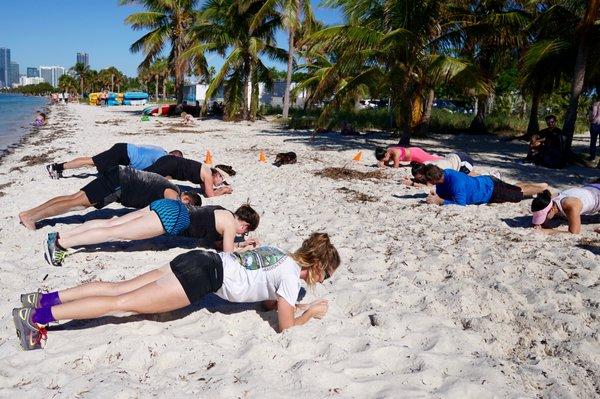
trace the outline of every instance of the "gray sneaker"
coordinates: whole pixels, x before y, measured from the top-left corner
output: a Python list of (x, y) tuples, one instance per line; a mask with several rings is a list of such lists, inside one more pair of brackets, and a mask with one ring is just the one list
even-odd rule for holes
[(40, 326), (32, 320), (33, 313), (34, 309), (28, 308), (15, 308), (12, 312), (14, 322), (17, 336), (20, 340), (21, 347), (25, 350), (42, 349), (42, 341), (46, 341), (47, 333), (44, 327)]
[(50, 264), (54, 266), (62, 266), (64, 259), (69, 253), (65, 250), (59, 249), (57, 246), (58, 233), (54, 232), (48, 234), (47, 240), (44, 246), (44, 253), (46, 261)]
[(51, 179), (57, 179), (59, 178), (58, 173), (54, 168), (54, 166), (53, 164), (49, 164), (45, 166), (45, 167)]
[(41, 290), (40, 291), (34, 292), (25, 294), (21, 294), (20, 298), (22, 303), (23, 307), (28, 308), (33, 308), (35, 309), (39, 307), (40, 301), (42, 294)]

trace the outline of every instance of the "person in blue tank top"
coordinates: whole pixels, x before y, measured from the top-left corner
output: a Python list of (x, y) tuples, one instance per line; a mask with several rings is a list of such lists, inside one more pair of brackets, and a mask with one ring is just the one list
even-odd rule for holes
[(435, 165), (426, 165), (423, 172), (428, 183), (436, 185), (436, 190), (428, 195), (427, 202), (431, 204), (444, 205), (475, 205), (491, 203), (519, 202), (526, 197), (531, 197), (543, 191), (549, 186), (545, 183), (528, 183), (518, 182), (514, 185), (509, 184), (493, 176), (470, 176), (454, 170), (448, 169), (443, 170)]
[(109, 170), (116, 166), (130, 166), (135, 169), (142, 170), (154, 164), (156, 160), (166, 155), (171, 155), (179, 157), (183, 157), (183, 153), (178, 150), (174, 150), (168, 153), (161, 147), (150, 145), (139, 145), (128, 143), (117, 143), (107, 150), (91, 157), (79, 157), (67, 162), (50, 164), (45, 166), (52, 179), (57, 179), (63, 177), (63, 170), (95, 166), (100, 174), (104, 174)]

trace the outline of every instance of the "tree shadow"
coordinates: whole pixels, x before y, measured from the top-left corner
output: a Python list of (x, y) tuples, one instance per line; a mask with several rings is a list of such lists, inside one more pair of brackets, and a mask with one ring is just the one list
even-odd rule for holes
[(90, 177), (94, 177), (95, 178), (99, 177), (99, 173), (81, 173), (77, 174), (74, 174), (66, 176), (62, 176), (61, 179), (68, 179), (72, 178), (81, 179), (85, 179)]
[(142, 240), (126, 241), (117, 241), (95, 244), (87, 246), (77, 247), (77, 252), (91, 253), (102, 252), (130, 252), (153, 251), (165, 251), (174, 248), (178, 248), (193, 249), (198, 247), (207, 248), (214, 248), (214, 242), (209, 242), (206, 240), (184, 237), (162, 235), (157, 237)]

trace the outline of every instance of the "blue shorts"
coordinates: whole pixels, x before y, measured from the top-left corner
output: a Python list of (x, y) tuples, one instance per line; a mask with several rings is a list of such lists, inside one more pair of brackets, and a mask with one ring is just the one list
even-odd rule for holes
[(150, 210), (155, 212), (158, 216), (164, 229), (166, 234), (172, 236), (177, 235), (189, 227), (190, 223), (190, 218), (189, 213), (185, 205), (181, 202), (177, 200), (165, 199), (161, 199), (152, 202), (150, 205)]

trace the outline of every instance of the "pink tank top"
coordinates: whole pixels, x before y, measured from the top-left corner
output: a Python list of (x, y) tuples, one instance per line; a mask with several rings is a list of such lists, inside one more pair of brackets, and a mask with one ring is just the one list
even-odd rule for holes
[(418, 147), (409, 147), (411, 157), (410, 161), (406, 156), (406, 148), (402, 147), (395, 147), (400, 149), (401, 153), (400, 161), (403, 162), (409, 162), (409, 161), (423, 164), (424, 163), (429, 161), (433, 161), (441, 159), (442, 157), (435, 155), (430, 154)]

